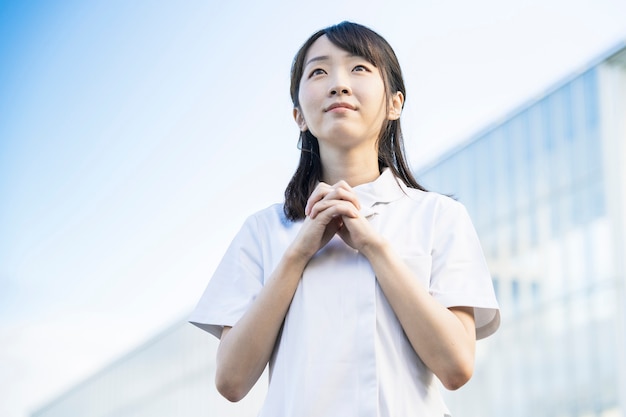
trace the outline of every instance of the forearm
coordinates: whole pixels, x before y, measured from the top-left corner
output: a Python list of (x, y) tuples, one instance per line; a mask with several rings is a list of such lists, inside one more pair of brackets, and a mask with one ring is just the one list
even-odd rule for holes
[(231, 401), (238, 401), (246, 395), (261, 375), (269, 360), (275, 345), (277, 337), (307, 261), (300, 256), (295, 255), (292, 251), (287, 251), (266, 284), (255, 299), (246, 313), (232, 328), (225, 328), (220, 343), (217, 353), (216, 385), (221, 394)]
[(412, 272), (390, 246), (387, 242), (381, 241), (372, 246), (363, 248), (362, 252), (369, 260), (373, 268), (380, 286), (399, 320), (413, 348), (423, 361), (438, 377), (447, 388), (456, 389), (465, 383), (471, 375), (473, 369), (475, 338), (473, 317), (471, 308), (458, 308), (452, 311), (436, 301), (414, 276)]
[(354, 202), (333, 199), (344, 195), (347, 184), (340, 184), (336, 189), (320, 182), (309, 201), (312, 206), (306, 209), (315, 213), (305, 219), (296, 237), (284, 254), (277, 267), (243, 317), (230, 329), (225, 329), (218, 349), (217, 358), (216, 384), (221, 394), (232, 401), (237, 401), (247, 394), (262, 373), (270, 358), (279, 332), (304, 270), (310, 258), (332, 238), (339, 228), (342, 215), (352, 219), (359, 216)]

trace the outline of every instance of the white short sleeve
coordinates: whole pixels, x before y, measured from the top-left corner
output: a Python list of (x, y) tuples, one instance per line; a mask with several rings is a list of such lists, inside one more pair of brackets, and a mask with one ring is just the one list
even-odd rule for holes
[(464, 206), (454, 201), (439, 214), (432, 250), (432, 266), (430, 284), (430, 291), (434, 298), (447, 307), (462, 306), (473, 306), (477, 340), (491, 335), (498, 328), (500, 320), (498, 305), (495, 296), (490, 274), (476, 231)]
[(233, 326), (243, 315), (263, 286), (262, 247), (259, 237), (256, 217), (249, 217), (231, 243), (220, 263), (214, 273), (196, 307), (189, 318), (190, 322), (195, 325), (219, 338), (224, 326)]

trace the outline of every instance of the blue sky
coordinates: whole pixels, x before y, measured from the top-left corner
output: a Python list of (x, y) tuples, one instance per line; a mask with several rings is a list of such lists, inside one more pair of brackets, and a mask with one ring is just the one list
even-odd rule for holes
[(192, 308), (229, 241), (247, 215), (280, 199), (297, 160), (297, 129), (292, 120), (288, 94), (289, 66), (298, 47), (314, 30), (346, 19), (361, 22), (380, 32), (395, 47), (404, 71), (408, 90), (403, 122), (409, 155), (415, 168), (532, 97), (626, 38), (626, 3), (622, 0), (578, 1), (545, 0), (511, 1), (386, 1), (328, 1), (300, 4), (276, 0), (263, 2), (65, 1), (0, 2), (0, 312), (0, 388), (5, 398), (0, 406), (1, 416), (22, 417), (185, 315)]

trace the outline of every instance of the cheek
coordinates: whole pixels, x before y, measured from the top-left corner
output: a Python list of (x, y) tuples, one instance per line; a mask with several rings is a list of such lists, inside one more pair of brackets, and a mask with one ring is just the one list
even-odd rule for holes
[(368, 98), (370, 103), (372, 103), (371, 110), (370, 114), (374, 117), (378, 118), (383, 117), (387, 115), (387, 99), (384, 94), (384, 92), (375, 92), (377, 93), (372, 92), (372, 94)]
[(315, 87), (309, 84), (305, 84), (300, 87), (299, 96), (300, 104), (304, 106), (308, 106), (315, 103), (319, 98), (319, 93)]
[(299, 106), (301, 109), (307, 106), (308, 106), (309, 100), (308, 93), (305, 87), (301, 85), (299, 90), (298, 95)]
[(318, 94), (316, 94), (316, 91), (310, 88), (303, 87), (299, 93), (299, 106), (306, 121), (316, 117), (315, 114), (315, 109), (320, 106), (320, 99)]
[(364, 99), (373, 106), (380, 106), (384, 107), (387, 100), (384, 87), (382, 80), (371, 81), (366, 83), (360, 86), (360, 91)]

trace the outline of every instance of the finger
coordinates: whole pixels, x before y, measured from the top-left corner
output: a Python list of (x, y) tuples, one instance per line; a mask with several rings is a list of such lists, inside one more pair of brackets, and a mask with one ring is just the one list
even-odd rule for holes
[(351, 202), (343, 200), (322, 200), (315, 204), (311, 209), (309, 217), (315, 220), (318, 216), (323, 215), (323, 221), (329, 221), (329, 218), (333, 217), (344, 216), (351, 218), (357, 218), (359, 215), (359, 211)]
[(360, 210), (360, 203), (353, 189), (345, 181), (341, 181), (332, 186), (324, 183), (319, 184), (308, 199), (305, 209), (305, 215), (314, 217), (313, 207), (322, 200), (342, 200), (350, 202), (355, 206), (357, 210)]
[(332, 186), (332, 190), (327, 196), (327, 198), (340, 199), (352, 202), (356, 208), (360, 210), (360, 203), (356, 194), (353, 189), (346, 181), (343, 180), (338, 182)]
[(331, 186), (323, 182), (320, 182), (313, 191), (310, 196), (305, 207), (305, 215), (308, 216), (310, 215), (311, 209), (315, 204), (323, 199), (329, 193), (332, 188)]
[(336, 232), (344, 242), (354, 249), (361, 250), (364, 245), (375, 237), (374, 233), (370, 226), (369, 222), (364, 218), (362, 216), (358, 218), (351, 218), (343, 216), (342, 219), (342, 227)]
[(352, 217), (358, 215), (359, 210), (358, 201), (355, 197), (342, 195), (342, 193), (337, 194), (333, 193), (335, 198), (331, 198), (330, 194), (323, 199), (317, 202), (310, 207), (308, 211), (309, 211), (308, 216), (314, 218), (321, 212), (336, 204), (347, 204), (352, 208), (351, 213), (357, 213), (355, 214), (348, 214)]

